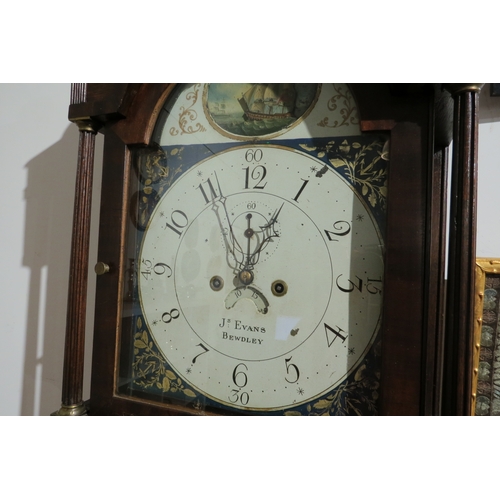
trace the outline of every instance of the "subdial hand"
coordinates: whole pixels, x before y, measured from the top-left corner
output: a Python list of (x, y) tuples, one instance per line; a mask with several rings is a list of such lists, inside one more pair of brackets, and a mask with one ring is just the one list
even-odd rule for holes
[(246, 217), (247, 221), (247, 228), (244, 233), (244, 234), (247, 239), (247, 254), (246, 252), (247, 259), (245, 268), (251, 269), (250, 268), (250, 262), (251, 256), (250, 252), (251, 244), (251, 239), (254, 234), (254, 232), (252, 228), (251, 227), (251, 222), (252, 214), (248, 213)]

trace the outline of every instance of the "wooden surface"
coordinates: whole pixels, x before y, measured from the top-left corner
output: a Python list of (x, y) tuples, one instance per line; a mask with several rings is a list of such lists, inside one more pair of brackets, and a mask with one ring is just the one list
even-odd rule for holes
[(95, 134), (87, 131), (81, 131), (79, 141), (78, 164), (75, 192), (75, 198), (70, 266), (64, 363), (63, 373), (62, 406), (82, 405), (85, 330), (87, 286), (91, 212), (94, 154)]
[(422, 364), (423, 348), (425, 340), (425, 317), (422, 313), (426, 299), (425, 279), (426, 275), (425, 247), (426, 227), (426, 202), (425, 190), (427, 170), (425, 148), (426, 133), (421, 124), (405, 122), (397, 124), (392, 130), (389, 173), (384, 297), (381, 382), (381, 415), (417, 415), (424, 412), (421, 399), (423, 375), (427, 368)]
[(431, 180), (432, 191), (430, 193), (430, 218), (428, 228), (428, 241), (429, 275), (427, 301), (425, 308), (428, 312), (427, 319), (427, 335), (424, 353), (425, 357), (424, 406), (426, 415), (437, 415), (441, 413), (443, 356), (444, 348), (445, 304), (446, 293), (445, 274), (447, 227), (447, 207), (449, 151), (447, 147), (437, 151), (434, 155), (433, 168)]
[(443, 388), (443, 414), (448, 415), (469, 415), (472, 390), (473, 330), (474, 281), (476, 252), (476, 210), (477, 188), (477, 149), (479, 93), (474, 91), (457, 92), (455, 98), (454, 139), (452, 170), (450, 218), (449, 262), (448, 269), (448, 290), (446, 316), (445, 357)]
[(391, 141), (386, 248), (383, 327), (383, 361), (381, 377), (381, 415), (432, 415), (440, 412), (444, 307), (444, 270), (446, 230), (446, 186), (447, 138), (451, 137), (450, 96), (438, 87), (429, 85), (410, 89), (406, 92), (401, 87), (391, 94), (390, 86), (381, 90), (374, 100), (371, 85), (357, 86), (363, 130), (374, 131), (387, 127), (391, 132)]

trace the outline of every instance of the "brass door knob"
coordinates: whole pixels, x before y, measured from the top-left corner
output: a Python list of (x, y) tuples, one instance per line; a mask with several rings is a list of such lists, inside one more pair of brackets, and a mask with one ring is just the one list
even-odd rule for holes
[(98, 262), (95, 266), (94, 269), (96, 274), (98, 275), (102, 275), (108, 273), (110, 270), (110, 268), (108, 264), (102, 262)]

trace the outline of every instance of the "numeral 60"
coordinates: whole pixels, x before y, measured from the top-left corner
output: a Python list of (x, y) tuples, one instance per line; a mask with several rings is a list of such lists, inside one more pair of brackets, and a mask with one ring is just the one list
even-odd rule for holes
[(262, 150), (259, 149), (255, 150), (251, 149), (247, 151), (245, 155), (245, 160), (248, 162), (256, 161), (257, 162), (261, 161), (263, 154)]

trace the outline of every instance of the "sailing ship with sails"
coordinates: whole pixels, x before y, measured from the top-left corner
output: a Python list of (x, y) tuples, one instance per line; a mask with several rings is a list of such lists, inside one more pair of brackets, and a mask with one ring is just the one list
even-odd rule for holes
[(244, 112), (244, 120), (263, 120), (289, 118), (294, 116), (296, 97), (296, 92), (294, 88), (294, 84), (289, 83), (273, 84), (268, 83), (266, 84), (253, 84), (238, 100)]

